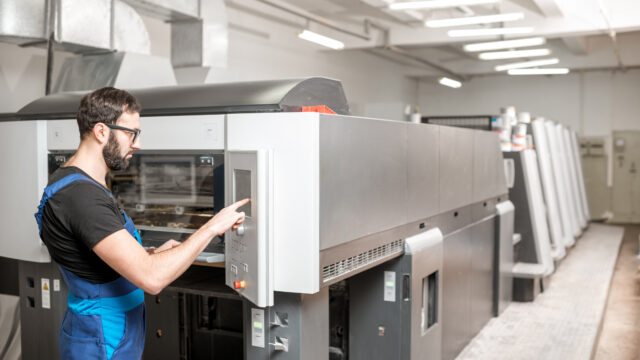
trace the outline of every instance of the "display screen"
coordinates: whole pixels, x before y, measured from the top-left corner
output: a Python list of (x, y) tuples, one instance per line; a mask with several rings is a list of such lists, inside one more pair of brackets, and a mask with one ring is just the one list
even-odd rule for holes
[[(247, 170), (235, 169), (234, 172), (235, 194), (235, 201), (239, 201), (246, 198), (252, 198), (251, 189), (251, 171)], [(238, 209), (238, 212), (244, 212), (246, 216), (251, 217), (251, 203), (249, 203)]]

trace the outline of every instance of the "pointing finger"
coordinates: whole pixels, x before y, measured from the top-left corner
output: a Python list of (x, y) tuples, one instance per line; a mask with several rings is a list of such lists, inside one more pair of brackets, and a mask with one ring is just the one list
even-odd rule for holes
[(248, 198), (241, 200), (234, 203), (228, 206), (229, 209), (235, 210), (244, 205), (250, 202), (250, 199)]

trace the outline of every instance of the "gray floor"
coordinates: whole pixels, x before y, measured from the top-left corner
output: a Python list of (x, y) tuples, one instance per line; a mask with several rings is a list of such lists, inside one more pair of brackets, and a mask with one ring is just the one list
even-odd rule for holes
[(640, 260), (638, 256), (640, 225), (626, 225), (624, 238), (614, 274), (598, 345), (594, 360), (635, 360), (640, 359), (640, 275), (639, 268)]
[(550, 287), (532, 303), (512, 303), (500, 317), (492, 319), (458, 356), (457, 360), (502, 359), (589, 360), (595, 348), (607, 300), (607, 296), (624, 231), (623, 227), (595, 224), (591, 224), (587, 231), (569, 252), (568, 256), (561, 262), (552, 277)]

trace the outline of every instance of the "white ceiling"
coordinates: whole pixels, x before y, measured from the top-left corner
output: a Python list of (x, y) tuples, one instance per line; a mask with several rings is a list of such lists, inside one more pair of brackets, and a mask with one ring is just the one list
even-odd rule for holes
[[(309, 26), (315, 31), (344, 42), (347, 49), (361, 49), (402, 61), (408, 61), (426, 68), (431, 67), (435, 73), (448, 73), (462, 78), (474, 75), (495, 73), (493, 69), (496, 65), (535, 59), (518, 59), (483, 61), (477, 59), (477, 54), (465, 53), (461, 47), (468, 43), (537, 36), (547, 37), (547, 46), (552, 52), (551, 57), (559, 57), (560, 63), (551, 67), (569, 67), (572, 71), (591, 69), (640, 67), (640, 0), (503, 0), (497, 4), (435, 10), (415, 10), (411, 12), (390, 10), (387, 5), (395, 0), (255, 0), (265, 4), (272, 4), (264, 8), (274, 15), (294, 20), (300, 20), (297, 10), (310, 16)], [(535, 32), (522, 36), (497, 36), (466, 38), (449, 38), (446, 31), (454, 28), (433, 29), (424, 26), (423, 20), (473, 15), (485, 15), (510, 12), (523, 12), (525, 16), (523, 20), (504, 23), (505, 27), (533, 26)], [(273, 3), (288, 6), (290, 11), (282, 11), (282, 7), (274, 7)], [(354, 36), (353, 33), (365, 35), (369, 40)], [(322, 22), (329, 22), (339, 29), (328, 27)], [(472, 25), (458, 28), (477, 28), (482, 26)], [(227, 3), (238, 3), (239, 0), (227, 0)]]

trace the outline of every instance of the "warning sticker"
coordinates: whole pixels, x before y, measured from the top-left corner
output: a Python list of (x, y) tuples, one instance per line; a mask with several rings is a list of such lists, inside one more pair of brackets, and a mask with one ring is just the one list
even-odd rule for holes
[(54, 279), (53, 282), (53, 291), (60, 291), (60, 280), (58, 279)]
[(42, 300), (42, 308), (46, 309), (50, 309), (51, 304), (50, 303), (50, 280), (46, 278), (42, 278), (41, 280)]

